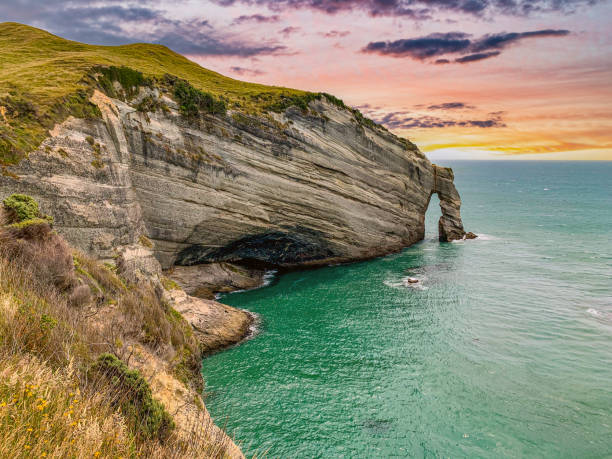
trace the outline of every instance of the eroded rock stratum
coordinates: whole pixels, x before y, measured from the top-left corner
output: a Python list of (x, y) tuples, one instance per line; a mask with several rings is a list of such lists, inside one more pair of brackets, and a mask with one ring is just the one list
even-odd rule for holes
[(129, 104), (96, 91), (91, 99), (102, 111), (102, 119), (88, 120), (71, 118), (56, 127), (38, 150), (10, 170), (20, 178), (0, 176), (0, 195), (22, 192), (37, 198), (45, 212), (55, 216), (55, 228), (76, 246), (103, 259), (113, 260), (119, 253), (130, 254), (132, 262), (141, 263), (143, 275), (156, 268), (156, 258), (164, 269), (215, 262), (286, 267), (363, 259), (396, 251), (423, 239), (425, 213), (434, 192), (441, 200), (440, 241), (462, 238), (465, 234), (460, 215), (460, 200), (450, 169), (435, 166), (413, 145), (382, 129), (359, 123), (350, 111), (329, 103), (324, 99), (311, 102), (309, 112), (291, 108), (280, 114), (249, 116), (233, 113), (189, 119), (179, 114), (175, 102), (159, 93), (168, 109), (145, 113), (135, 110), (137, 100)]

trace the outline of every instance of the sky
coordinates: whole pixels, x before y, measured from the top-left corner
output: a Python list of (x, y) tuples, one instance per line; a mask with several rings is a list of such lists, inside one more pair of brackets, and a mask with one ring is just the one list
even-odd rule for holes
[(63, 37), (93, 44), (114, 45), (138, 42), (161, 43), (214, 71), (243, 80), (332, 93), (397, 134), (411, 139), (432, 159), (547, 159), (612, 160), (612, 0), (152, 0), (130, 1), (108, 0), (1, 0), (0, 21), (15, 21), (39, 27)]

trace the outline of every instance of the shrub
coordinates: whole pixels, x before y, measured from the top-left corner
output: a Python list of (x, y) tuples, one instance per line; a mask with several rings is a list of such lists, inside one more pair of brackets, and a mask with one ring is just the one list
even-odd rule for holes
[(138, 371), (128, 369), (125, 363), (112, 354), (106, 353), (100, 355), (92, 367), (92, 372), (98, 377), (105, 378), (117, 396), (113, 402), (118, 405), (124, 416), (133, 422), (137, 432), (146, 438), (156, 438), (162, 441), (167, 439), (175, 427), (174, 422), (161, 403), (153, 399), (150, 387)]
[[(44, 227), (49, 231), (40, 237), (14, 238), (10, 226), (0, 226), (0, 439), (0, 457), (126, 457), (226, 457), (231, 445), (204, 411), (192, 411), (190, 399), (178, 409), (177, 421), (181, 421), (176, 429), (169, 414), (152, 396), (153, 390), (137, 371), (132, 371), (112, 353), (98, 359), (103, 352), (132, 352), (134, 342), (138, 353), (142, 343), (154, 344), (148, 349), (170, 364), (170, 370), (184, 383), (201, 391), (200, 352), (191, 327), (180, 314), (160, 300), (153, 285), (131, 285), (128, 289), (112, 270), (78, 252), (73, 262), (71, 248), (45, 223), (25, 224), (23, 228)], [(87, 287), (76, 279), (76, 274), (89, 280), (104, 292), (104, 296), (86, 312), (73, 306), (87, 300)], [(45, 371), (18, 360), (31, 357), (38, 359)], [(174, 409), (176, 400), (171, 396), (168, 405)], [(32, 386), (46, 387), (41, 395)], [(202, 404), (197, 395), (194, 404)], [(55, 385), (54, 373), (60, 378)]]
[(91, 293), (91, 289), (88, 285), (82, 284), (73, 289), (70, 295), (68, 300), (71, 306), (78, 307), (83, 306), (87, 304), (91, 301), (92, 294)]
[(127, 96), (130, 97), (136, 94), (139, 86), (144, 86), (150, 84), (149, 80), (145, 78), (142, 72), (138, 71), (126, 66), (118, 67), (114, 66), (108, 67), (98, 67), (96, 70), (102, 74), (98, 77), (98, 81), (102, 89), (110, 96), (117, 96), (113, 84), (115, 81), (119, 82), (122, 87), (125, 91)]
[(187, 81), (168, 75), (165, 81), (172, 86), (174, 96), (179, 104), (179, 109), (184, 116), (191, 117), (196, 116), (202, 111), (211, 114), (226, 114), (226, 105), (223, 100), (217, 99), (210, 94), (202, 91), (194, 87)]
[(326, 93), (321, 93), (321, 96), (326, 97), (327, 101), (336, 106), (340, 108), (346, 109), (347, 107), (344, 102), (340, 99), (330, 94)]
[(279, 99), (267, 105), (264, 109), (275, 112), (284, 112), (288, 108), (294, 106), (305, 112), (308, 111), (310, 102), (318, 100), (323, 96), (319, 93), (306, 93), (300, 94), (281, 95)]
[(53, 232), (47, 223), (28, 225), (18, 230), (9, 227), (6, 231), (10, 237), (6, 237), (2, 245), (3, 251), (8, 256), (17, 264), (21, 265), (25, 269), (42, 285), (50, 285), (62, 292), (71, 288), (76, 282), (75, 272), (70, 249), (63, 239)]
[[(13, 223), (9, 226), (13, 231), (14, 236), (19, 237), (27, 237), (29, 232), (32, 239), (35, 235), (36, 231), (45, 229), (44, 225), (48, 226), (53, 224), (53, 217), (40, 214), (38, 203), (30, 196), (22, 194), (14, 194), (3, 200), (3, 204), (8, 213), (9, 218)], [(18, 232), (23, 232), (25, 236), (17, 236)], [(42, 231), (46, 233), (49, 231)]]
[(26, 220), (8, 225), (6, 228), (14, 239), (36, 240), (40, 241), (48, 238), (52, 232), (52, 230), (48, 220), (39, 218), (37, 218)]
[(155, 112), (162, 108), (162, 104), (160, 100), (153, 96), (147, 95), (136, 105), (136, 110), (142, 113), (151, 112)]
[(81, 274), (90, 280), (107, 295), (114, 296), (127, 290), (126, 286), (116, 273), (106, 266), (78, 251), (73, 251), (73, 263), (76, 270)]
[(16, 221), (20, 222), (37, 218), (39, 215), (39, 210), (38, 203), (30, 196), (22, 194), (14, 194), (3, 200), (3, 205), (13, 216)]

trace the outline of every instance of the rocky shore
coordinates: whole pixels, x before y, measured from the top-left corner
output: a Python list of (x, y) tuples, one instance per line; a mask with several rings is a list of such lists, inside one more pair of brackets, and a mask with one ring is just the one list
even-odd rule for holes
[(223, 304), (213, 300), (204, 299), (191, 296), (179, 289), (166, 291), (168, 299), (176, 310), (192, 325), (203, 356), (216, 352), (241, 341), (248, 336), (255, 319), (254, 315), (246, 311)]

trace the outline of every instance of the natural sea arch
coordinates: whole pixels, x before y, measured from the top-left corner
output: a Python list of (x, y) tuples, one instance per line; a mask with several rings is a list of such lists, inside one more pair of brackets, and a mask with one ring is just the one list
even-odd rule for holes
[(459, 194), (454, 184), (454, 175), (452, 169), (433, 165), (434, 174), (433, 183), (426, 209), (427, 212), (430, 207), (433, 194), (437, 195), (437, 199), (433, 201), (439, 201), (441, 212), (441, 216), (438, 222), (438, 232), (440, 242), (447, 242), (465, 237), (466, 233), (464, 229), (460, 213), (461, 201)]

